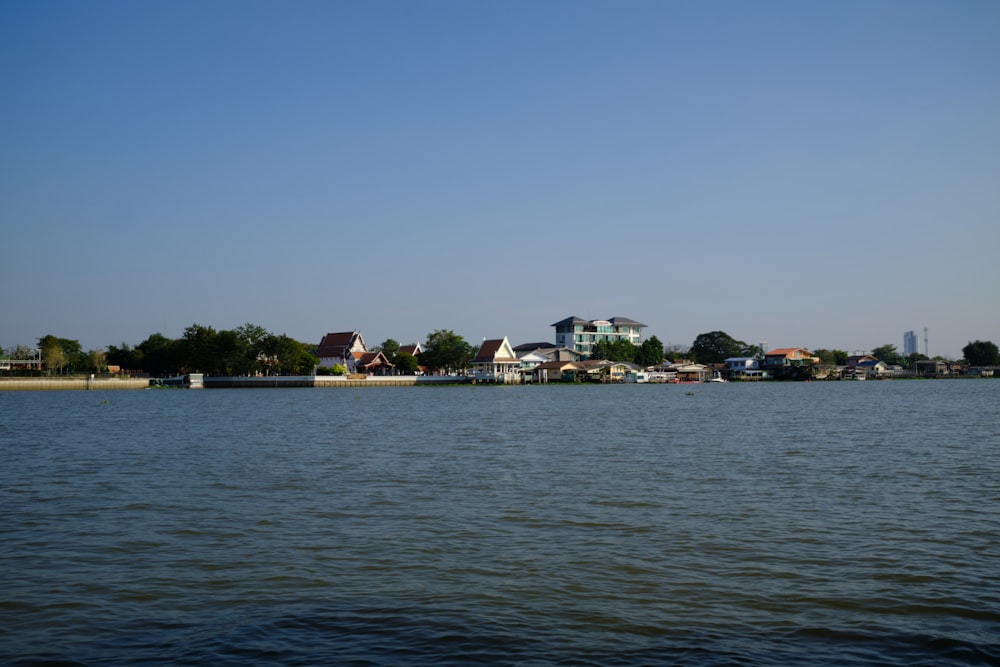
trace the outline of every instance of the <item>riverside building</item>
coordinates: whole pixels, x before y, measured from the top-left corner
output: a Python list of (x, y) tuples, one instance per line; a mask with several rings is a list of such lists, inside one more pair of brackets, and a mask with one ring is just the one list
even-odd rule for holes
[(642, 330), (646, 325), (624, 317), (614, 317), (608, 320), (586, 320), (572, 316), (551, 325), (555, 327), (556, 337), (555, 346), (568, 348), (577, 352), (586, 357), (590, 356), (595, 343), (603, 340), (614, 342), (620, 340), (626, 340), (634, 345), (639, 346), (642, 342)]

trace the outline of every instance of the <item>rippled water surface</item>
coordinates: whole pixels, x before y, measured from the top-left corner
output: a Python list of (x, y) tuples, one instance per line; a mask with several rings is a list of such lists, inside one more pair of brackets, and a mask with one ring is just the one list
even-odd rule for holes
[(1000, 663), (1000, 380), (669, 386), (569, 386), (0, 393), (0, 662), (16, 664), (406, 664), (963, 665)]

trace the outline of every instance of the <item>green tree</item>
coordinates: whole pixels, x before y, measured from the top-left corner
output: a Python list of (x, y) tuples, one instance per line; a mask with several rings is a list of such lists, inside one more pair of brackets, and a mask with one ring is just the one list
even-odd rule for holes
[(218, 350), (217, 332), (211, 327), (195, 323), (185, 329), (183, 336), (180, 342), (181, 364), (182, 370), (189, 372), (199, 372), (210, 374), (216, 371), (219, 357)]
[(886, 344), (874, 348), (870, 354), (877, 359), (889, 365), (902, 365), (903, 360), (897, 351), (895, 345), (890, 344)]
[(849, 355), (846, 351), (834, 349), (818, 349), (813, 352), (814, 356), (818, 357), (821, 363), (827, 365), (835, 365), (842, 366), (846, 364), (846, 360)]
[(383, 353), (390, 363), (395, 364), (395, 358), (400, 348), (400, 342), (390, 338), (382, 342), (382, 344), (378, 347)]
[(735, 339), (720, 330), (706, 333), (699, 334), (690, 348), (690, 353), (698, 363), (706, 364), (721, 363), (726, 359), (732, 357), (754, 356), (758, 351), (757, 347)]
[(996, 366), (1000, 365), (1000, 350), (996, 344), (990, 341), (983, 341), (978, 340), (967, 343), (962, 349), (964, 359), (972, 366)]
[(271, 369), (278, 374), (291, 375), (311, 375), (319, 362), (318, 358), (311, 354), (307, 345), (282, 334), (269, 336), (264, 343), (264, 353), (272, 362)]
[(403, 375), (413, 375), (418, 371), (420, 363), (416, 356), (405, 352), (397, 352), (394, 356), (394, 363), (397, 372)]
[(622, 339), (618, 339), (613, 341), (605, 340), (600, 340), (594, 343), (589, 359), (616, 361), (634, 362), (638, 348), (628, 340)]
[(450, 374), (464, 371), (468, 366), (476, 350), (460, 336), (449, 330), (436, 330), (428, 335), (421, 357), (421, 362), (424, 366)]
[(663, 345), (655, 335), (642, 342), (637, 351), (634, 359), (634, 363), (645, 368), (660, 364), (665, 358)]
[(182, 364), (181, 358), (182, 354), (181, 342), (170, 339), (159, 333), (154, 333), (136, 347), (134, 358), (135, 365), (130, 368), (134, 370), (142, 370), (154, 377), (165, 377), (176, 374), (180, 371)]
[(50, 334), (38, 339), (38, 348), (42, 350), (43, 363), (50, 374), (54, 372), (81, 372), (88, 368), (88, 355), (84, 352), (80, 343), (76, 340), (61, 338)]

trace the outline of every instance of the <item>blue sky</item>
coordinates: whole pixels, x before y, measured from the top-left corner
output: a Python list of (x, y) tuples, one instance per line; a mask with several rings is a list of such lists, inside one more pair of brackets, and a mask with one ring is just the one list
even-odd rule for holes
[(970, 339), (1000, 340), (1000, 261), (1000, 4), (992, 1), (703, 2), (483, 1), (282, 2), (242, 1), (52, 2), (0, 2), (0, 225), (6, 250), (0, 263), (0, 347), (31, 343), (47, 334), (80, 340), (85, 349), (142, 341), (156, 331), (176, 338), (193, 322), (228, 330), (247, 322), (312, 343), (329, 331), (360, 329), (368, 343), (422, 341), (434, 329), (452, 329), (472, 342), (506, 335), (517, 343), (554, 339), (551, 324), (568, 316), (636, 318), (665, 343), (688, 345), (702, 332), (721, 330), (748, 342), (864, 351), (889, 342), (901, 349), (903, 331), (929, 329), (930, 353), (957, 356)]

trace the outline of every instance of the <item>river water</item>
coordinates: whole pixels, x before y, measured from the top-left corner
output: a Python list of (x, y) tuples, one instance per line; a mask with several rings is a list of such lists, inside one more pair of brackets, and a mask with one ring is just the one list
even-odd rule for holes
[(785, 384), (561, 386), (0, 393), (0, 661), (6, 664), (541, 665), (967, 665), (1000, 663), (1000, 380)]

